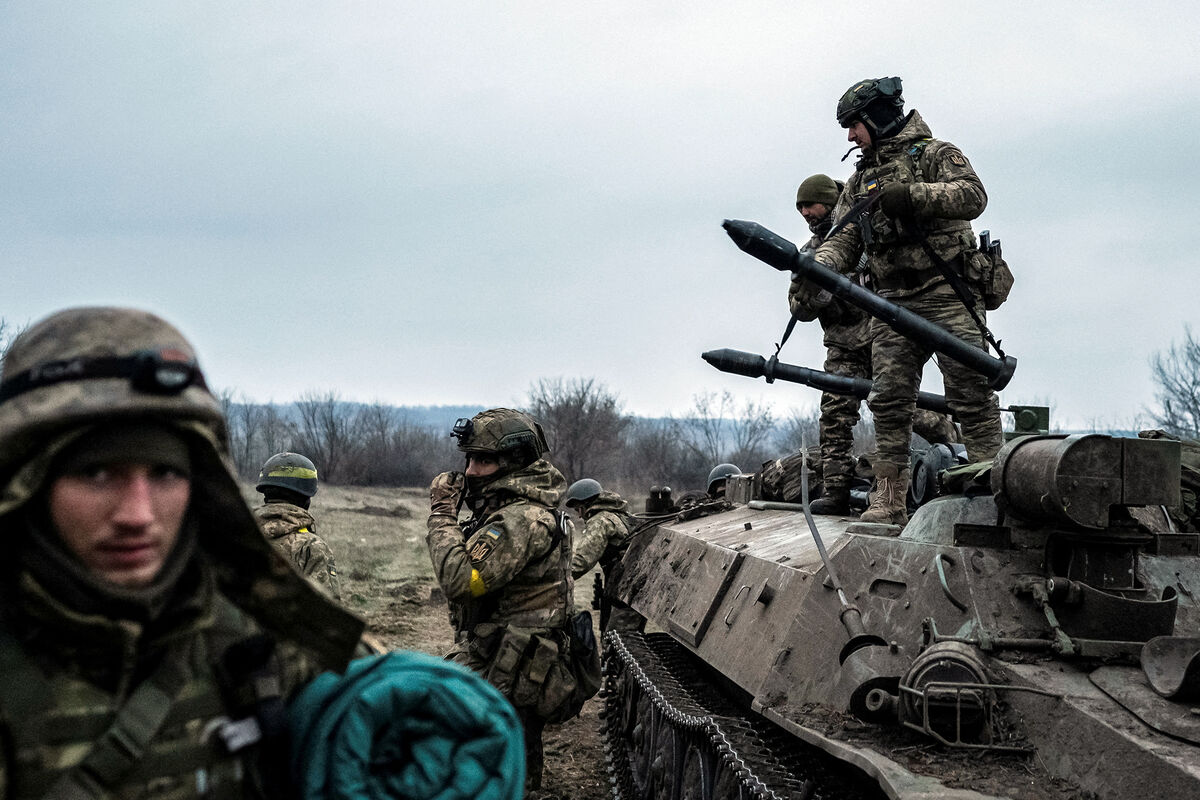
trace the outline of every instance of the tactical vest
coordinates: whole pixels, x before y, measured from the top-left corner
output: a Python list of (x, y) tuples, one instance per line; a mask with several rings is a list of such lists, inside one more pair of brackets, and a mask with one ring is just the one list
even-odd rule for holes
[[(165, 655), (163, 663), (121, 703), (111, 694), (63, 669), (47, 675), (10, 633), (0, 631), (0, 726), (8, 746), (6, 799), (45, 798), (68, 800), (155, 798), (161, 800), (192, 798), (255, 798), (264, 796), (257, 757), (264, 727), (254, 715), (231, 721), (229, 694), (240, 687), (218, 686), (216, 662), (251, 633), (250, 621), (222, 597), (217, 599), (218, 619), (210, 631), (186, 638)], [(282, 713), (281, 676), (276, 668), (273, 679), (259, 670), (253, 680), (261, 691), (274, 694), (277, 710)], [(279, 776), (286, 766), (280, 749)]]
[[(529, 561), (506, 585), (475, 600), (462, 604), (461, 614), (455, 614), (452, 607), (452, 620), (458, 630), (469, 630), (482, 623), (495, 623), (534, 628), (565, 627), (573, 603), (572, 580), (570, 571), (571, 523), (563, 512), (545, 508), (555, 521), (551, 536), (551, 544), (545, 553)], [(515, 498), (481, 511), (461, 526), (468, 541), (492, 516), (507, 507), (522, 502), (531, 502), (524, 498)]]
[[(894, 258), (897, 246), (908, 246), (920, 252), (923, 237), (938, 255), (957, 269), (962, 269), (961, 256), (964, 252), (975, 249), (976, 243), (969, 221), (937, 218), (922, 221), (920, 230), (893, 219), (876, 208), (868, 212), (866, 223), (870, 226), (871, 241), (864, 249), (870, 257), (872, 274), (876, 279), (907, 270), (936, 268), (923, 253), (898, 260)], [(933, 172), (934, 158), (943, 143), (929, 138), (916, 141), (900, 153), (880, 163), (862, 167), (852, 183), (853, 191), (849, 198), (850, 206), (892, 184), (898, 183), (909, 184), (936, 181), (937, 177)]]

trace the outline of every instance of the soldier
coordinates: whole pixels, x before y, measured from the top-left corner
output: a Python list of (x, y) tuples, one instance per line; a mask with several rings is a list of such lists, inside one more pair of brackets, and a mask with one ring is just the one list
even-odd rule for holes
[[(434, 572), (449, 601), (457, 641), (446, 657), (478, 671), (514, 703), (525, 727), (528, 790), (540, 790), (542, 770), (542, 730), (547, 721), (561, 721), (577, 712), (567, 709), (574, 689), (567, 660), (571, 641), (567, 628), (573, 612), (573, 584), (570, 572), (571, 544), (555, 511), (567, 487), (562, 473), (541, 456), (549, 450), (540, 425), (524, 413), (499, 407), (456, 422), (452, 434), (466, 455), (465, 472), (446, 472), (435, 477), (431, 485), (431, 503), (427, 539)], [(464, 505), (472, 512), (468, 520), (459, 523), (459, 509)]]
[(304, 582), (266, 542), (223, 459), (227, 449), (221, 406), (207, 388), (190, 344), (171, 325), (146, 312), (112, 308), (79, 308), (56, 313), (20, 334), (7, 354), (0, 389), (0, 519), (7, 551), (0, 577), (0, 780), (4, 797), (287, 797), (286, 703), (299, 687), (321, 670), (345, 668), (363, 625)]
[(326, 542), (315, 533), (315, 521), (309, 510), (311, 499), (318, 490), (317, 468), (309, 458), (296, 453), (284, 452), (270, 456), (260, 471), (256, 490), (263, 495), (265, 504), (253, 510), (264, 533), (274, 546), (290, 560), (304, 576), (336, 600), (340, 600), (340, 586), (332, 552)]
[(711, 470), (707, 478), (706, 493), (710, 499), (724, 499), (727, 481), (729, 477), (742, 474), (740, 468), (732, 463), (723, 463), (716, 466)]
[(641, 631), (646, 621), (614, 595), (616, 571), (627, 548), (631, 532), (630, 519), (626, 511), (627, 503), (616, 492), (606, 491), (595, 479), (585, 478), (572, 483), (567, 492), (565, 505), (578, 513), (583, 523), (582, 532), (577, 531), (573, 538), (572, 575), (577, 580), (599, 563), (603, 577), (597, 576), (597, 598), (600, 602), (601, 630)]
[[(970, 343), (983, 347), (984, 335), (945, 274), (950, 271), (972, 296), (975, 313), (982, 322), (985, 314), (979, 284), (983, 265), (969, 221), (981, 215), (987, 200), (982, 183), (961, 151), (952, 144), (931, 138), (930, 130), (916, 110), (905, 115), (899, 77), (859, 81), (845, 93), (837, 105), (837, 120), (862, 152), (833, 216), (839, 221), (866, 198), (875, 197), (874, 203), (821, 245), (814, 256), (819, 262), (850, 275), (865, 250), (874, 291)], [(878, 450), (875, 485), (863, 521), (904, 524), (908, 521), (905, 506), (912, 421), (922, 368), (933, 352), (877, 320), (871, 320), (873, 389), (867, 401), (874, 417)], [(939, 359), (948, 401), (962, 427), (962, 437), (971, 460), (992, 459), (1002, 442), (998, 400), (984, 377), (944, 355)]]
[[(819, 320), (823, 331), (826, 356), (823, 369), (830, 374), (871, 379), (870, 318), (866, 313), (834, 297), (797, 274), (789, 287), (789, 306), (794, 317), (801, 321)], [(853, 430), (859, 419), (859, 398), (824, 391), (821, 396), (819, 431), (823, 494), (809, 505), (813, 514), (848, 514), (850, 510), (850, 490), (854, 475)], [(797, 195), (797, 208), (808, 223), (813, 235), (801, 250), (814, 253), (833, 226), (833, 210), (844, 186), (825, 175), (812, 175), (801, 183)]]

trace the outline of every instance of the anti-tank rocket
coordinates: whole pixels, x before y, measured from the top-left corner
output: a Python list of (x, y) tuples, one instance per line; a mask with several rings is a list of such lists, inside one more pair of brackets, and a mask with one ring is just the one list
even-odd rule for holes
[(739, 248), (780, 271), (799, 273), (814, 284), (887, 324), (897, 331), (963, 364), (988, 378), (989, 384), (995, 390), (1003, 389), (1012, 378), (1017, 362), (1015, 357), (996, 358), (978, 347), (967, 343), (940, 327), (912, 312), (893, 303), (819, 263), (810, 254), (800, 252), (796, 245), (757, 223), (739, 220), (725, 220), (723, 227)]

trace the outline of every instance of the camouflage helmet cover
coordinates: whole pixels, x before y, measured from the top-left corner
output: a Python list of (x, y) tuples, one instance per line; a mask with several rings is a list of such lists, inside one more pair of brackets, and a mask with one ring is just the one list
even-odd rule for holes
[(904, 101), (902, 93), (902, 80), (898, 77), (859, 80), (845, 92), (837, 104), (836, 117), (840, 126), (847, 128), (860, 119), (864, 122), (876, 138), (885, 138), (895, 133), (901, 120)]
[(318, 474), (315, 464), (309, 459), (301, 454), (289, 452), (282, 452), (272, 456), (264, 463), (259, 475), (256, 490), (265, 494), (270, 487), (277, 487), (298, 493), (306, 497), (313, 497), (318, 491)]
[(586, 502), (595, 498), (602, 492), (602, 485), (597, 481), (590, 478), (584, 478), (574, 482), (568, 489), (566, 496), (565, 503), (568, 506), (575, 504)]
[(707, 484), (707, 492), (713, 491), (713, 485), (719, 481), (723, 481), (731, 476), (741, 474), (740, 468), (731, 463), (725, 463), (715, 466), (709, 473)]
[(550, 450), (540, 424), (523, 412), (506, 408), (497, 408), (482, 412), (469, 419), (461, 419), (456, 422), (451, 435), (458, 439), (458, 449), (468, 453), (474, 452), (494, 454), (498, 456), (520, 459), (524, 456), (531, 462)]
[(192, 347), (176, 328), (149, 312), (118, 308), (73, 308), (53, 314), (18, 335), (7, 352), (0, 378), (0, 481), (39, 450), (39, 445), (62, 431), (105, 419), (149, 416), (165, 420), (196, 421), (210, 429), (223, 452), (227, 445), (225, 424), (220, 405), (205, 384)]

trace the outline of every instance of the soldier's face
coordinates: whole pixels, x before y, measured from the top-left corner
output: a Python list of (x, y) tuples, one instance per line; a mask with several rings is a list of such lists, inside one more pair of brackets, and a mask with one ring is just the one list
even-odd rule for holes
[(802, 203), (799, 208), (800, 212), (806, 221), (810, 224), (823, 220), (829, 213), (829, 209), (824, 203)]
[(158, 576), (178, 539), (190, 497), (190, 479), (174, 469), (143, 463), (119, 463), (88, 468), (83, 472), (62, 474), (50, 486), (49, 507), (51, 522), (66, 547), (96, 576), (110, 583), (127, 588), (146, 587)]
[(871, 146), (871, 136), (869, 130), (861, 120), (857, 120), (848, 127), (848, 141), (864, 149)]
[(496, 473), (500, 467), (498, 460), (491, 456), (479, 453), (469, 453), (467, 456), (467, 463), (465, 474), (467, 477), (478, 478), (488, 477)]

